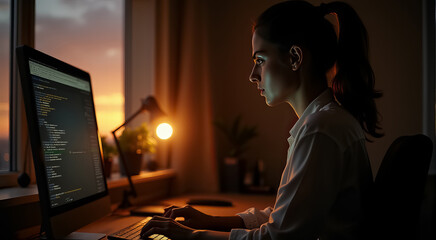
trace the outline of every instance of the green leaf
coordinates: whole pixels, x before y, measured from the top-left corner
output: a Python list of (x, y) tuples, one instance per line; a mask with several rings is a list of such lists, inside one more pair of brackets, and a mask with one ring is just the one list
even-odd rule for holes
[(119, 138), (120, 146), (123, 151), (130, 152), (143, 152), (141, 153), (151, 152), (151, 153), (155, 152), (155, 148), (157, 141), (152, 137), (150, 132), (146, 123), (144, 123), (138, 127), (133, 129), (126, 127)]
[(247, 149), (247, 142), (254, 138), (258, 135), (256, 126), (247, 126), (242, 124), (242, 118), (239, 114), (230, 125), (221, 120), (214, 121), (214, 125), (222, 132), (229, 142), (231, 146), (231, 150), (229, 152), (229, 156), (237, 157), (243, 154)]

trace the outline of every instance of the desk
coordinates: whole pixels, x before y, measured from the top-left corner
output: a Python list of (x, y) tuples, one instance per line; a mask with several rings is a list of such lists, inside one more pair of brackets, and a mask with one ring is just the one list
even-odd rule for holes
[[(275, 201), (275, 195), (255, 195), (233, 194), (211, 194), (207, 195), (201, 194), (194, 194), (190, 195), (185, 195), (162, 200), (162, 202), (172, 205), (182, 206), (186, 205), (187, 200), (193, 198), (205, 198), (229, 200), (234, 204), (230, 207), (204, 206), (193, 206), (197, 209), (207, 214), (218, 216), (230, 216), (247, 209), (251, 207), (255, 207), (259, 209), (263, 209), (268, 206), (273, 206)], [(121, 212), (105, 217), (78, 230), (80, 232), (93, 232), (109, 234), (113, 233), (123, 228), (135, 223), (144, 217), (132, 216), (128, 215), (128, 211)]]

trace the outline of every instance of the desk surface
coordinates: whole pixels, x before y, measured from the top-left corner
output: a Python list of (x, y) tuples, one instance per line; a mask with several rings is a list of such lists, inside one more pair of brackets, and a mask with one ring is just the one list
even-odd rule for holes
[[(193, 206), (197, 209), (205, 213), (216, 216), (232, 216), (251, 207), (255, 207), (259, 209), (263, 209), (269, 206), (273, 206), (275, 201), (275, 196), (271, 195), (254, 195), (232, 194), (216, 194), (208, 195), (200, 194), (196, 195), (192, 194), (193, 195), (185, 195), (177, 197), (174, 197), (162, 200), (165, 205), (185, 206), (188, 199), (195, 198), (214, 199), (227, 200), (232, 202), (233, 206), (229, 207), (207, 206)], [(118, 211), (111, 215), (103, 218), (78, 230), (81, 232), (89, 232), (110, 234), (130, 225), (135, 223), (144, 217), (132, 216), (128, 215), (128, 211)]]

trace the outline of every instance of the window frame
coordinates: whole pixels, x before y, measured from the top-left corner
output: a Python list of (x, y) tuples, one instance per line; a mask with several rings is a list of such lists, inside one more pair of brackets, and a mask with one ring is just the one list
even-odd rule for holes
[[(141, 100), (155, 93), (155, 85), (153, 80), (155, 77), (155, 38), (149, 36), (154, 36), (156, 31), (155, 27), (156, 15), (156, 0), (125, 0), (125, 18), (124, 35), (125, 39), (124, 43), (125, 53), (124, 69), (125, 73), (124, 77), (125, 79), (125, 119), (127, 119), (141, 107)], [(148, 64), (143, 64), (147, 58), (153, 60)]]
[[(2, 174), (0, 174), (0, 187), (9, 187), (16, 186), (19, 173), (23, 171), (22, 166), (26, 157), (29, 164), (32, 164), (32, 160), (29, 148), (26, 149), (28, 139), (27, 124), (25, 117), (25, 113), (20, 81), (18, 80), (19, 76), (18, 69), (15, 63), (16, 58), (14, 49), (20, 45), (34, 46), (34, 34), (35, 0), (19, 0), (13, 1), (11, 0), (11, 6), (10, 55), (10, 110), (9, 114), (10, 118), (9, 130), (10, 134), (9, 138), (10, 148), (10, 171)], [(35, 183), (35, 178), (33, 177), (30, 179)]]

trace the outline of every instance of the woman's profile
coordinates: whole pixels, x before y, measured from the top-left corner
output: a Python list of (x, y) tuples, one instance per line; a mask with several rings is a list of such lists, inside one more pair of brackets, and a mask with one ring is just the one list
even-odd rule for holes
[[(142, 230), (143, 237), (153, 234), (163, 234), (173, 239), (360, 239), (362, 234), (369, 194), (373, 181), (365, 142), (382, 136), (379, 125), (378, 114), (374, 100), (381, 97), (381, 93), (374, 90), (374, 75), (368, 59), (368, 41), (366, 29), (355, 11), (347, 3), (335, 2), (314, 6), (304, 1), (285, 1), (272, 6), (260, 15), (253, 27), (252, 42), (252, 57), (255, 62), (248, 80), (254, 83), (269, 106), (275, 106), (282, 103), (288, 103), (299, 118), (290, 131), (288, 155), (277, 194), (275, 205), (264, 209), (249, 209), (235, 216), (223, 217), (215, 217), (202, 213), (191, 207), (170, 207), (165, 210), (164, 217), (154, 217)], [(324, 17), (329, 14), (334, 14), (337, 18), (339, 31), (335, 31), (334, 26)], [(174, 221), (178, 217), (185, 217), (183, 222)]]

